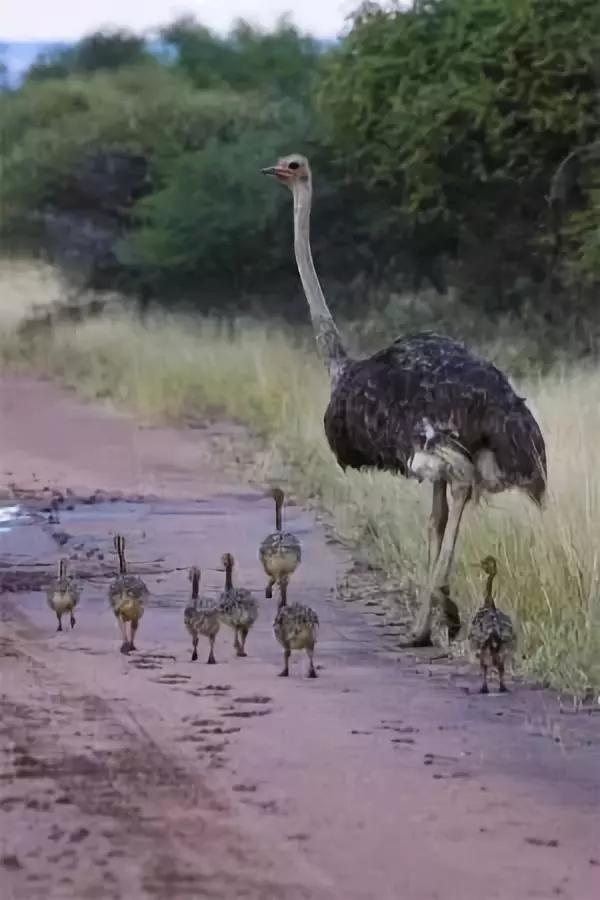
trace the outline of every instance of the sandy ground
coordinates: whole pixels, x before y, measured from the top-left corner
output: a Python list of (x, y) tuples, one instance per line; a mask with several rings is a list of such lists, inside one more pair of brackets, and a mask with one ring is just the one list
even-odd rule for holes
[[(274, 606), (261, 598), (261, 615), (248, 640), (249, 657), (234, 659), (230, 634), (223, 629), (217, 641), (217, 666), (193, 663), (181, 616), (189, 588), (185, 568), (195, 562), (203, 568), (205, 591), (218, 591), (223, 576), (215, 570), (226, 549), (236, 554), (238, 582), (260, 593), (265, 583), (255, 554), (260, 540), (271, 528), (271, 504), (260, 491), (225, 479), (214, 449), (228, 427), (185, 430), (140, 428), (129, 419), (81, 402), (45, 382), (0, 380), (0, 490), (25, 499), (21, 518), (0, 526), (0, 583), (15, 589), (0, 594), (0, 736), (0, 880), (2, 900), (45, 898), (213, 898), (223, 900), (471, 900), (477, 898), (590, 900), (600, 895), (600, 714), (562, 715), (552, 694), (517, 684), (509, 695), (479, 696), (473, 669), (432, 664), (395, 650), (393, 633), (359, 602), (345, 604), (335, 589), (351, 562), (302, 509), (288, 509), (288, 524), (302, 539), (305, 558), (292, 583), (292, 598), (312, 604), (321, 618), (317, 681), (305, 679), (305, 659), (295, 659), (289, 680), (276, 677), (282, 661), (271, 631)], [(105, 596), (113, 562), (112, 535), (118, 529), (127, 536), (132, 569), (143, 573), (153, 594), (139, 632), (138, 652), (127, 658), (118, 653), (119, 636)], [(37, 585), (56, 559), (60, 542), (83, 578), (84, 591), (74, 630), (59, 633)], [(65, 497), (55, 525), (41, 509), (53, 490)]]

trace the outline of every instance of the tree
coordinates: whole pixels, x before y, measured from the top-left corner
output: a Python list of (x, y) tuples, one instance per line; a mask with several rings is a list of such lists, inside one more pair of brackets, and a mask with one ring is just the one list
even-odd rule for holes
[[(546, 195), (552, 171), (574, 146), (591, 141), (598, 132), (597, 88), (600, 30), (600, 4), (593, 0), (425, 0), (408, 10), (365, 5), (356, 14), (350, 35), (329, 58), (319, 90), (319, 106), (333, 141), (348, 161), (354, 177), (371, 189), (386, 189), (389, 204), (381, 210), (384, 224), (403, 240), (412, 235), (437, 234), (427, 252), (443, 251), (455, 241), (461, 264), (455, 275), (465, 286), (473, 283), (485, 288), (489, 300), (499, 305), (514, 305), (517, 281), (527, 286), (523, 294), (544, 283), (549, 253), (539, 237), (547, 221)], [(396, 222), (407, 222), (402, 232), (396, 228)]]
[(40, 54), (26, 73), (26, 80), (36, 81), (67, 77), (72, 74), (87, 73), (104, 70), (113, 70), (150, 61), (151, 56), (147, 50), (144, 38), (124, 30), (96, 31), (86, 36), (74, 46), (58, 49)]
[(283, 16), (272, 31), (262, 32), (242, 21), (237, 22), (227, 36), (220, 37), (196, 21), (193, 17), (184, 16), (162, 30), (162, 38), (174, 54), (176, 67), (182, 71), (200, 88), (226, 85), (240, 92), (261, 90), (270, 94), (295, 98), (307, 96), (321, 52), (320, 44), (311, 37), (302, 34)]

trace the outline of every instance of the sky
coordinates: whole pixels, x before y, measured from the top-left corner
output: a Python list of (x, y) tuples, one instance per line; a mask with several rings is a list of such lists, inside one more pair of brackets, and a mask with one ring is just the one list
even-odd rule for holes
[(124, 27), (140, 32), (167, 23), (179, 15), (192, 14), (206, 25), (218, 31), (226, 31), (235, 19), (242, 18), (262, 27), (270, 28), (281, 13), (290, 12), (292, 20), (302, 29), (322, 38), (333, 38), (342, 31), (346, 15), (360, 5), (360, 0), (87, 0), (2, 0), (2, 14), (0, 18), (0, 40), (21, 41), (73, 40), (104, 26)]

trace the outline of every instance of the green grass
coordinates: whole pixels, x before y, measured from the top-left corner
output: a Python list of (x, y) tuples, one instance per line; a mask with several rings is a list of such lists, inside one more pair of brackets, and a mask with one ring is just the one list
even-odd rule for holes
[[(158, 316), (144, 325), (116, 309), (102, 318), (80, 326), (61, 325), (24, 340), (15, 334), (15, 307), (28, 304), (28, 277), (16, 266), (3, 272), (12, 287), (1, 292), (8, 313), (0, 340), (0, 359), (5, 368), (49, 375), (74, 386), (88, 397), (105, 398), (146, 418), (179, 419), (215, 411), (244, 423), (264, 438), (269, 450), (264, 476), (277, 477), (283, 465), (298, 494), (325, 509), (339, 535), (399, 582), (399, 602), (406, 602), (424, 575), (426, 522), (431, 488), (385, 474), (341, 473), (326, 444), (321, 420), (328, 396), (327, 378), (312, 348), (283, 330), (240, 320), (233, 332), (212, 321)], [(528, 395), (546, 435), (549, 461), (549, 498), (543, 514), (518, 493), (498, 495), (468, 511), (458, 550), (452, 591), (465, 615), (477, 605), (483, 587), (469, 564), (492, 552), (499, 561), (498, 597), (500, 605), (516, 617), (521, 637), (521, 672), (577, 696), (600, 691), (600, 474), (596, 456), (600, 440), (600, 371), (574, 366), (518, 386)], [(33, 294), (46, 282), (31, 280)]]

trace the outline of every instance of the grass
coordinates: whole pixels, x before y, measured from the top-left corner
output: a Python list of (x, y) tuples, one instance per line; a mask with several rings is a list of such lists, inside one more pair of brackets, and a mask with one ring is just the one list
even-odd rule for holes
[[(41, 373), (72, 385), (89, 397), (105, 398), (146, 418), (180, 419), (216, 410), (253, 428), (270, 447), (268, 476), (279, 477), (282, 465), (298, 493), (326, 510), (339, 536), (396, 579), (409, 596), (424, 575), (426, 519), (429, 511), (430, 488), (384, 474), (341, 473), (323, 438), (322, 416), (328, 397), (328, 383), (312, 348), (283, 329), (239, 321), (233, 330), (214, 321), (157, 316), (143, 325), (118, 309), (80, 326), (61, 325), (25, 339), (16, 335), (17, 308), (31, 306), (31, 294), (51, 297), (58, 292), (55, 276), (32, 274), (31, 267), (14, 265), (0, 269), (0, 363), (7, 369)], [(541, 422), (547, 440), (549, 463), (549, 498), (543, 514), (517, 493), (497, 496), (468, 511), (458, 550), (452, 593), (466, 615), (477, 605), (483, 587), (469, 564), (492, 552), (499, 560), (498, 600), (515, 617), (520, 631), (523, 656), (518, 665), (525, 674), (578, 697), (600, 688), (600, 471), (596, 461), (600, 437), (600, 374), (598, 369), (572, 366), (521, 384)]]

